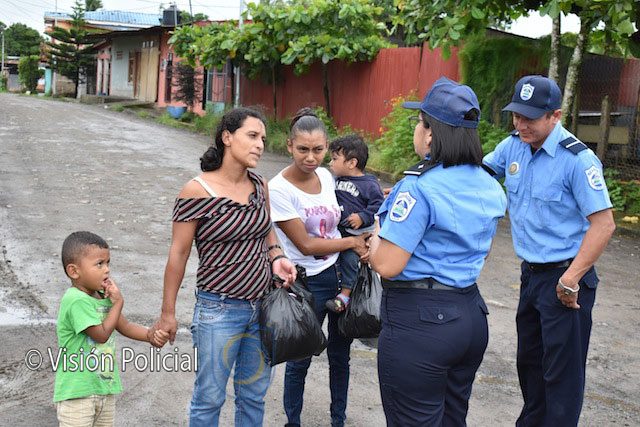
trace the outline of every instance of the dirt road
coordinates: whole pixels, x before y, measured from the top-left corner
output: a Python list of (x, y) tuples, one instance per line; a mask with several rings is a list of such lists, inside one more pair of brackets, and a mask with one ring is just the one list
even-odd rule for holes
[[(162, 275), (170, 241), (172, 201), (185, 181), (198, 173), (198, 160), (208, 144), (206, 138), (98, 107), (0, 93), (0, 285), (0, 425), (31, 426), (55, 425), (55, 411), (51, 402), (53, 387), (52, 357), (57, 352), (54, 321), (60, 297), (68, 286), (58, 255), (63, 238), (73, 230), (88, 229), (106, 238), (112, 249), (112, 273), (125, 297), (125, 314), (134, 321), (150, 325), (158, 314), (161, 301)], [(599, 263), (600, 282), (588, 363), (587, 389), (581, 425), (589, 426), (640, 424), (640, 339), (639, 241), (616, 235)], [(500, 228), (479, 285), (491, 311), (489, 346), (474, 386), (468, 420), (469, 425), (492, 426), (513, 425), (522, 404), (515, 369), (515, 313), (518, 291), (518, 262), (513, 253), (506, 221)], [(193, 378), (192, 372), (153, 372), (130, 365), (122, 375), (125, 392), (118, 397), (116, 425), (185, 425)], [(381, 426), (385, 424), (378, 391), (375, 349), (357, 342), (352, 353), (352, 372), (349, 395), (348, 426)], [(327, 360), (324, 354), (315, 360), (308, 376), (303, 421), (310, 426), (328, 425), (329, 397)], [(179, 297), (177, 311), (181, 329), (174, 346), (164, 348), (161, 354), (189, 355), (192, 351), (188, 327), (193, 310), (196, 259), (193, 255)], [(281, 403), (283, 366), (276, 367), (267, 399), (265, 425), (274, 426), (286, 423)], [(287, 164), (287, 159), (265, 153), (257, 171), (269, 178)], [(149, 360), (149, 348), (119, 336), (117, 345)], [(230, 384), (220, 425), (233, 425), (232, 389)], [(42, 366), (29, 370), (28, 363), (36, 366), (41, 354)]]

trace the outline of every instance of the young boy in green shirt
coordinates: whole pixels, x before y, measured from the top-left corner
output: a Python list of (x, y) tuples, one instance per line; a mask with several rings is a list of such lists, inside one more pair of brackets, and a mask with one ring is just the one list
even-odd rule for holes
[(62, 247), (62, 261), (65, 272), (73, 284), (65, 293), (61, 301), (56, 330), (59, 348), (54, 391), (54, 399), (60, 426), (112, 426), (114, 419), (115, 400), (114, 395), (122, 391), (118, 370), (115, 340), (112, 333), (115, 329), (128, 338), (148, 342), (160, 348), (169, 339), (165, 331), (150, 329), (127, 321), (122, 312), (124, 301), (119, 289), (109, 276), (110, 253), (108, 244), (101, 237), (89, 232), (81, 231), (73, 233), (66, 238)]

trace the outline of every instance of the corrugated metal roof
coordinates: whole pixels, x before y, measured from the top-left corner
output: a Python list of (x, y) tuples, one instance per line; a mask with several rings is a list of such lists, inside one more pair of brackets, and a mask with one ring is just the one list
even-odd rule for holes
[[(157, 14), (130, 12), (126, 11), (108, 10), (96, 10), (98, 11), (85, 12), (85, 16), (84, 19), (89, 23), (100, 22), (126, 24), (140, 26), (154, 26), (160, 24), (161, 15)], [(47, 18), (71, 19), (71, 17), (68, 13), (60, 12), (45, 12), (44, 17)]]

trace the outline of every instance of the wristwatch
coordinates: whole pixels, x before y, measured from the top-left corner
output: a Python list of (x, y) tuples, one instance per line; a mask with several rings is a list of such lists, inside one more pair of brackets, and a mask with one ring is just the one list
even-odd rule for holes
[(579, 284), (577, 284), (577, 288), (575, 289), (574, 289), (563, 284), (561, 280), (560, 281), (559, 279), (558, 284), (561, 288), (564, 295), (571, 296), (576, 294), (579, 292), (580, 288)]

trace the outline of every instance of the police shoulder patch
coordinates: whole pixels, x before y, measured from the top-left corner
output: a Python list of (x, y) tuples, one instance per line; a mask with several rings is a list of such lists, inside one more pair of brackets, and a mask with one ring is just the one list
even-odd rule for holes
[(390, 220), (396, 222), (401, 222), (405, 220), (408, 216), (416, 203), (416, 199), (408, 192), (399, 192), (390, 210), (389, 215)]
[(601, 172), (599, 168), (593, 165), (585, 171), (590, 187), (596, 190), (603, 190), (605, 186), (604, 180)]

